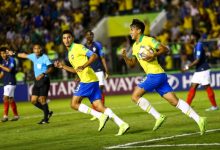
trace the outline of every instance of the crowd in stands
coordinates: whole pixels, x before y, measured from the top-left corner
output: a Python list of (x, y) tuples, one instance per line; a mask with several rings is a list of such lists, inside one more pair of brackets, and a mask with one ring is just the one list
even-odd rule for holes
[[(200, 33), (201, 39), (204, 43), (207, 55), (212, 66), (217, 67), (220, 63), (220, 1), (218, 0), (171, 0), (163, 1), (163, 7), (166, 11), (167, 16), (167, 21), (163, 25), (163, 29), (155, 38), (165, 45), (169, 47), (170, 52), (167, 56), (163, 56), (159, 57), (159, 61), (165, 70), (180, 70), (180, 68), (189, 63), (193, 60), (193, 51), (194, 45), (192, 44), (191, 35), (194, 33)], [(150, 27), (146, 22), (145, 35), (151, 35), (149, 28)], [(121, 67), (118, 72), (126, 73), (126, 71), (123, 71)], [(128, 40), (125, 40), (127, 44), (132, 43)], [(119, 59), (120, 61), (120, 55), (118, 55)], [(122, 44), (125, 42), (123, 40)]]
[(210, 60), (213, 65), (219, 63), (220, 57), (220, 0), (188, 0), (184, 1), (178, 0), (173, 0), (170, 4), (166, 6), (167, 16), (167, 22), (164, 24), (162, 32), (157, 36), (157, 39), (166, 45), (168, 45), (171, 51), (170, 55), (163, 58), (162, 59), (165, 69), (170, 70), (179, 68), (193, 59), (193, 45), (191, 44), (191, 40), (190, 35), (194, 33), (200, 33), (201, 37), (205, 44), (205, 47), (210, 57)]
[[(0, 45), (8, 44), (12, 50), (30, 53), (31, 49), (32, 43), (39, 42), (44, 45), (45, 51), (49, 56), (52, 61), (60, 57), (65, 57), (65, 50), (61, 42), (60, 35), (64, 30), (69, 29), (73, 31), (76, 42), (80, 42), (84, 36), (84, 32), (88, 29), (90, 29), (104, 16), (124, 15), (138, 13), (161, 11), (164, 8), (167, 12), (167, 17), (168, 21), (164, 24), (162, 32), (157, 37), (157, 39), (171, 48), (171, 54), (161, 59), (166, 65), (164, 66), (168, 71), (179, 67), (168, 64), (177, 64), (191, 59), (192, 55), (192, 49), (190, 45), (190, 34), (196, 31), (199, 31), (204, 39), (220, 39), (220, 4), (219, 0), (190, 0), (186, 1), (178, 0), (9, 0), (5, 0), (0, 2)], [(18, 64), (27, 75), (27, 80), (31, 80), (34, 77), (31, 73), (32, 67), (31, 62), (27, 60), (19, 60)], [(216, 42), (215, 40), (213, 45), (208, 42), (208, 45), (211, 50), (213, 57), (219, 58), (220, 41)], [(180, 61), (176, 63), (170, 61)], [(60, 78), (59, 74), (56, 75)], [(209, 45), (212, 45), (211, 49)]]

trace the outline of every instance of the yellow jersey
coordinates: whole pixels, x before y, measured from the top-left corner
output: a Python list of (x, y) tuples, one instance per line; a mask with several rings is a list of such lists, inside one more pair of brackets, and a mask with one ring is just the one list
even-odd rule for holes
[(132, 50), (132, 52), (133, 50), (132, 55), (136, 57), (139, 62), (141, 66), (144, 70), (146, 74), (159, 74), (164, 72), (164, 71), (158, 62), (156, 58), (155, 60), (148, 62), (146, 61), (141, 59), (139, 56), (139, 52), (141, 47), (144, 46), (148, 46), (152, 48), (154, 52), (155, 50), (156, 52), (156, 50), (160, 44), (158, 41), (151, 37), (146, 36), (142, 35), (140, 38), (140, 39), (138, 43), (136, 41), (133, 45)]
[[(72, 44), (69, 50), (68, 55), (68, 59), (73, 68), (76, 69), (80, 66), (84, 65), (88, 60), (88, 57), (86, 55), (89, 50), (90, 49), (85, 48), (84, 46), (80, 44), (72, 43)], [(77, 72), (78, 77), (79, 75), (80, 81), (80, 82), (85, 83), (95, 82), (98, 81), (97, 77), (95, 73), (91, 67), (89, 66), (85, 68), (84, 69), (84, 70), (80, 72)]]

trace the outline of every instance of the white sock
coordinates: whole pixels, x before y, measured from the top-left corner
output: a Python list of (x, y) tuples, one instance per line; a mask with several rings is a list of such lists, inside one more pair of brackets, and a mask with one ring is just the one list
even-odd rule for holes
[(109, 116), (109, 118), (112, 118), (115, 123), (119, 126), (123, 124), (125, 122), (122, 120), (115, 114), (114, 113), (110, 108), (107, 108), (104, 113), (104, 114)]
[(178, 108), (185, 114), (196, 121), (198, 123), (199, 123), (199, 119), (200, 117), (188, 104), (184, 101), (180, 99), (179, 100), (179, 101), (176, 107)]
[(89, 107), (84, 104), (80, 104), (78, 110), (78, 111), (86, 114), (90, 114), (95, 117), (97, 118), (101, 118), (99, 117), (103, 114)]
[(141, 98), (140, 97), (137, 103), (137, 104), (142, 110), (146, 111), (150, 114), (156, 119), (158, 119), (159, 118), (161, 114), (152, 106), (148, 100), (142, 97)]

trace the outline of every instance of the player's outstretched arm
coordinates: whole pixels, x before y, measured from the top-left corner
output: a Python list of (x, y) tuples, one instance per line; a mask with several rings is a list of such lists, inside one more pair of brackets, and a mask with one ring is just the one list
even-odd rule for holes
[(59, 61), (55, 61), (54, 63), (54, 67), (58, 68), (63, 69), (69, 72), (76, 73), (76, 70), (74, 68), (67, 66)]
[(103, 57), (101, 57), (101, 60), (105, 70), (105, 76), (107, 79), (109, 75), (109, 71), (107, 66), (106, 59)]
[(182, 71), (185, 72), (191, 68), (192, 67), (198, 64), (199, 63), (199, 59), (195, 59), (192, 63), (185, 65), (183, 69), (182, 67)]
[(10, 56), (15, 56), (21, 58), (27, 58), (27, 54), (23, 53), (17, 53), (13, 51), (9, 50), (7, 50), (7, 54)]
[(127, 57), (127, 53), (125, 48), (122, 48), (122, 56), (128, 66), (132, 68), (136, 65), (137, 61), (138, 60), (134, 57), (129, 58)]

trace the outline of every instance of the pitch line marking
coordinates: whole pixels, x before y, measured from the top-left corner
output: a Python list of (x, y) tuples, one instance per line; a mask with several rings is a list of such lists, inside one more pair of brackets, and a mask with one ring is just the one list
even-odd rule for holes
[[(136, 144), (147, 143), (158, 141), (162, 141), (164, 140), (171, 139), (179, 137), (191, 136), (192, 135), (198, 134), (201, 132), (196, 132), (192, 133), (182, 134), (171, 136), (165, 137), (152, 139), (144, 141), (131, 142), (131, 143), (122, 144), (108, 147), (105, 147), (105, 149), (110, 149), (125, 148)], [(213, 129), (211, 130), (207, 130), (206, 133), (220, 131), (220, 129)], [(148, 146), (152, 146), (154, 145), (150, 145)]]
[(122, 148), (148, 148), (146, 147), (150, 148), (163, 147), (185, 147), (200, 146), (220, 146), (220, 143), (203, 143), (199, 144), (171, 144), (157, 145), (149, 145), (137, 146), (133, 146), (119, 147)]

